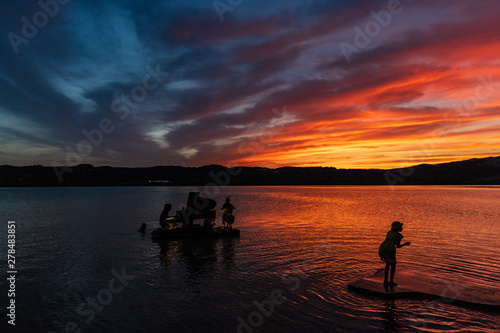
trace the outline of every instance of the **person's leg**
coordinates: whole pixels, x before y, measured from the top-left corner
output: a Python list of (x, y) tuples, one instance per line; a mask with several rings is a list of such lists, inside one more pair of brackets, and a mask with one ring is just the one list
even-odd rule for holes
[(388, 284), (389, 283), (388, 280), (389, 269), (391, 265), (387, 262), (386, 263), (384, 274), (384, 284)]
[(395, 264), (391, 264), (391, 268), (390, 283), (395, 285), (394, 280), (395, 273), (396, 269), (396, 264), (394, 263)]

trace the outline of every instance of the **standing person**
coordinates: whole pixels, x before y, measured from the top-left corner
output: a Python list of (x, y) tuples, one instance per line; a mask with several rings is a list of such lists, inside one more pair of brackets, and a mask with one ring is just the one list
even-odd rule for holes
[[(398, 284), (394, 282), (394, 278), (396, 269), (396, 248), (400, 248), (406, 245), (410, 245), (412, 243), (408, 242), (402, 244), (400, 243), (403, 237), (404, 236), (400, 233), (403, 229), (403, 224), (398, 221), (394, 221), (391, 226), (391, 230), (387, 233), (385, 241), (382, 242), (379, 248), (379, 255), (381, 259), (386, 262), (385, 272), (384, 277), (384, 287), (389, 285), (392, 287)], [(388, 281), (389, 268), (390, 270), (390, 281)]]
[(234, 217), (232, 213), (235, 208), (230, 202), (230, 198), (228, 197), (227, 196), (226, 200), (221, 209), (223, 212), (222, 220), (223, 222), (223, 229), (232, 229), (232, 225), (234, 222)]

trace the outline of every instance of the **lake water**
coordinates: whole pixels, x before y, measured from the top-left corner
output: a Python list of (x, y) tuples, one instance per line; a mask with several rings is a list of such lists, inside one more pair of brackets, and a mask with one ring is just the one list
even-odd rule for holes
[[(384, 267), (377, 254), (378, 248), (394, 219), (404, 223), (404, 241), (412, 241), (411, 246), (398, 249), (398, 269), (408, 268), (421, 270), (423, 274), (438, 275), (452, 281), (466, 281), (489, 288), (500, 288), (500, 187), (224, 187), (216, 197), (219, 210), (227, 194), (235, 206), (236, 227), (241, 229), (241, 238), (197, 241), (152, 242), (149, 233), (144, 236), (136, 231), (142, 222), (147, 222), (149, 231), (156, 225), (164, 203), (171, 202), (175, 209), (184, 204), (191, 187), (0, 188), (1, 254), (7, 258), (7, 221), (16, 221), (16, 327), (13, 331), (5, 314), (7, 304), (6, 261), (2, 260), (0, 287), (2, 307), (0, 329), (18, 332), (114, 332), (291, 332), (499, 332), (500, 314), (494, 311), (465, 308), (440, 300), (386, 300), (367, 297), (347, 290), (347, 284)], [(221, 225), (221, 214), (217, 214), (217, 224)]]

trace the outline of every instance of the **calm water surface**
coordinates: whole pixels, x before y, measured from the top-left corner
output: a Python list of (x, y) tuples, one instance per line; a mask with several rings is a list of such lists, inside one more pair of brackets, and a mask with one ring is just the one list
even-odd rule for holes
[[(16, 332), (65, 332), (65, 327), (88, 332), (241, 332), (400, 332), (499, 332), (500, 316), (497, 310), (470, 309), (436, 300), (385, 300), (363, 296), (347, 290), (348, 283), (385, 267), (376, 254), (393, 220), (404, 222), (404, 241), (411, 241), (412, 245), (398, 250), (398, 269), (408, 268), (421, 270), (423, 274), (438, 275), (449, 280), (471, 283), (488, 288), (500, 288), (500, 187), (225, 187), (216, 198), (219, 208), (228, 194), (235, 207), (236, 225), (242, 231), (240, 239), (230, 239), (152, 243), (149, 233), (144, 237), (136, 231), (142, 222), (147, 222), (150, 230), (158, 225), (157, 220), (165, 202), (171, 202), (175, 208), (185, 203), (190, 187), (91, 187), (83, 188), (0, 188), (1, 251), (6, 259), (7, 221), (16, 220), (16, 267), (18, 271), (16, 286)], [(2, 316), (0, 330), (8, 329), (5, 308), (7, 304), (6, 263), (4, 259), (0, 274)], [(279, 303), (270, 306), (272, 298)], [(221, 224), (220, 213), (216, 223)]]

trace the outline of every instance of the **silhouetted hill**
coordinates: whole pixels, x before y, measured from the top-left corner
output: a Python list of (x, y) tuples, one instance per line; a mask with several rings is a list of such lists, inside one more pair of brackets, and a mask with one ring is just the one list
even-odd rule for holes
[(69, 168), (63, 173), (58, 176), (54, 168), (39, 165), (18, 167), (5, 165), (0, 166), (0, 186), (138, 186), (149, 185), (153, 186), (164, 185), (176, 186), (187, 185), (193, 186), (240, 185), (434, 185), (473, 185), (500, 184), (500, 157), (477, 159), (433, 165), (423, 164), (404, 169), (381, 170), (377, 169), (339, 169), (332, 167), (285, 167), (274, 169), (258, 167), (244, 167), (231, 169), (218, 165), (211, 165), (200, 167), (160, 166), (144, 168), (126, 168), (103, 166), (98, 168), (88, 164), (83, 164)]
[[(434, 184), (438, 185), (455, 184), (493, 184), (500, 185), (500, 157), (490, 157), (481, 159), (473, 159), (462, 161), (434, 165), (424, 164), (413, 167), (414, 172), (407, 179), (408, 183), (417, 185), (422, 184)], [(394, 169), (389, 171), (395, 172)]]

